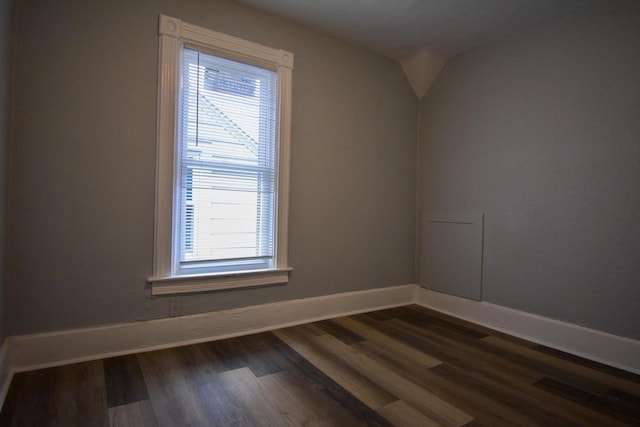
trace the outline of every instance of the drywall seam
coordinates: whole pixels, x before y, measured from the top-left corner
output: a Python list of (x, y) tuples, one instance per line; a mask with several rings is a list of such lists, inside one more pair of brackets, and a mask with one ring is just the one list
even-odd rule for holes
[(415, 228), (416, 232), (414, 234), (414, 281), (420, 284), (421, 266), (420, 267), (421, 259), (420, 259), (422, 248), (421, 240), (422, 232), (422, 222), (421, 218), (422, 206), (422, 198), (421, 194), (422, 190), (422, 174), (420, 173), (421, 159), (421, 139), (421, 126), (422, 102), (419, 102), (417, 114), (416, 147), (416, 185), (415, 198), (416, 202), (415, 215)]

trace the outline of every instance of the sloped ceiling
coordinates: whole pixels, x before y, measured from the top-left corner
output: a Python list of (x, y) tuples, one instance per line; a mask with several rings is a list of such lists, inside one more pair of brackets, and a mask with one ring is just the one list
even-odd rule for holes
[(400, 61), (428, 47), (446, 58), (483, 43), (578, 10), (596, 2), (587, 0), (237, 0), (242, 3), (288, 18), (324, 32), (368, 48)]
[[(406, 73), (409, 68), (415, 76), (408, 76), (418, 96), (422, 96), (430, 83), (425, 83), (425, 75), (433, 80), (446, 60), (466, 50), (531, 26), (546, 22), (606, 0), (237, 0), (237, 1), (298, 22), (312, 28), (370, 49), (395, 60), (402, 64)], [(418, 71), (416, 67), (425, 67), (424, 72)]]

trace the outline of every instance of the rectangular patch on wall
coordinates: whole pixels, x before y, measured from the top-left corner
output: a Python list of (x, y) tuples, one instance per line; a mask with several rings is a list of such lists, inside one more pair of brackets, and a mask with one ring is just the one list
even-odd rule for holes
[(422, 220), (420, 285), (428, 289), (474, 300), (482, 300), (482, 267), (484, 214), (476, 212), (465, 213), (455, 212), (424, 212)]

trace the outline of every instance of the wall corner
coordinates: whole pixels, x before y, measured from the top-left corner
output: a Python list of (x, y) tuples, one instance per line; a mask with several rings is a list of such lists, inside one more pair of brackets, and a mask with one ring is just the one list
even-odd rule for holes
[(402, 68), (414, 91), (418, 99), (422, 99), (428, 91), (447, 61), (447, 59), (430, 49), (425, 49), (419, 52), (399, 61)]

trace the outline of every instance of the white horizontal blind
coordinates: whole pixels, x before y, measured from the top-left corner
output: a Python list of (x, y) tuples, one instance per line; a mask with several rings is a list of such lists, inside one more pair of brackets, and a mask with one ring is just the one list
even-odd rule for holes
[(178, 215), (176, 263), (178, 274), (189, 274), (269, 268), (273, 268), (276, 204), (276, 166), (277, 73), (273, 71), (214, 56), (183, 47), (177, 177), (176, 211)]

